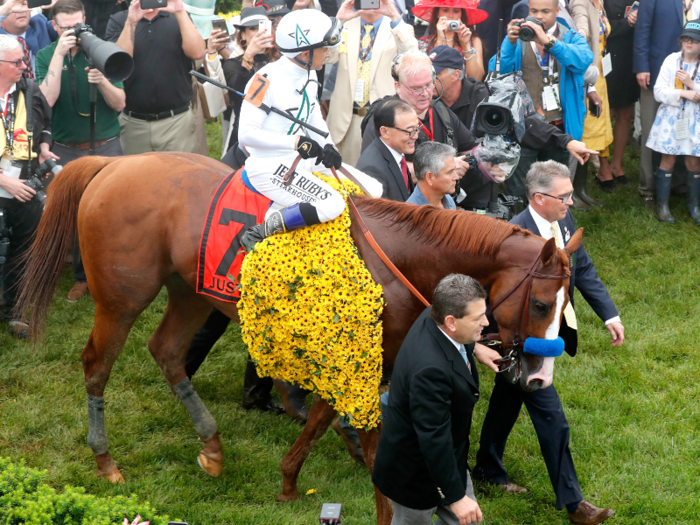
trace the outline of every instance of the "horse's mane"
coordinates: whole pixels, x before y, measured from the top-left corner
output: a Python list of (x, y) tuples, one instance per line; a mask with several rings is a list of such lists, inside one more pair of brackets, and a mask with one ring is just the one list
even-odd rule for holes
[(502, 220), (495, 219), (476, 213), (457, 210), (442, 210), (430, 205), (419, 206), (382, 199), (371, 199), (363, 197), (356, 197), (355, 202), (364, 215), (378, 219), (390, 217), (396, 226), (408, 228), (409, 233), (415, 233), (420, 240), (462, 252), (494, 258), (498, 255), (502, 242), (513, 235), (533, 236), (531, 232)]

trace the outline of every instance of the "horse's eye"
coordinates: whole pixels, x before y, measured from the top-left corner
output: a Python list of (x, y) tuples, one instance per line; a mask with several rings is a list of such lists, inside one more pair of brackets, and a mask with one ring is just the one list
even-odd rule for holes
[(536, 313), (543, 315), (547, 313), (548, 309), (548, 308), (547, 304), (538, 301), (534, 303), (534, 309)]

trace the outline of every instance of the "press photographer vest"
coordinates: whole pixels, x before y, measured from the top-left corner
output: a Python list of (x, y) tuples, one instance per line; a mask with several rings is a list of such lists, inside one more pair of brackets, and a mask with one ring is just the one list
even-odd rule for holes
[[(12, 148), (11, 152), (15, 161), (24, 161), (29, 160), (29, 139), (31, 136), (31, 131), (27, 131), (27, 107), (24, 93), (19, 89), (14, 93), (10, 94), (9, 97), (16, 97), (14, 118)], [(10, 115), (6, 115), (6, 119), (0, 119), (0, 150), (3, 157), (10, 157), (10, 152), (7, 147), (7, 132), (5, 128), (5, 120), (11, 122)], [(31, 158), (36, 158), (36, 153), (32, 152)]]

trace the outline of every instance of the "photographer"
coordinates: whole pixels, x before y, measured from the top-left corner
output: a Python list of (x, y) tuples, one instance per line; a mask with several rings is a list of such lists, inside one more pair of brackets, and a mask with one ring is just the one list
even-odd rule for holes
[(193, 93), (189, 72), (192, 68), (192, 61), (204, 58), (206, 50), (204, 41), (184, 8), (181, 0), (169, 0), (166, 8), (159, 10), (152, 9), (142, 10), (139, 0), (134, 0), (128, 10), (111, 16), (106, 33), (106, 39), (115, 43), (134, 58), (134, 71), (124, 83), (126, 95), (126, 106), (119, 118), (121, 129), (121, 145), (125, 154), (137, 154), (152, 151), (171, 151), (194, 152), (196, 147), (194, 118), (190, 105)]
[[(113, 157), (123, 155), (119, 139), (120, 131), (118, 113), (125, 107), (125, 95), (122, 82), (110, 83), (98, 69), (89, 68), (85, 53), (77, 44), (74, 27), (85, 22), (84, 7), (80, 0), (58, 0), (53, 9), (53, 24), (59, 35), (58, 41), (39, 52), (36, 60), (38, 85), (53, 110), (53, 135), (54, 143), (52, 149), (64, 165), (71, 161), (88, 155), (90, 144), (90, 84), (96, 84), (98, 89), (96, 108), (95, 141), (95, 155)], [(69, 302), (74, 302), (87, 293), (87, 283), (77, 243), (73, 253), (75, 284), (66, 297)]]
[[(527, 20), (515, 19), (508, 26), (508, 33), (502, 44), (501, 69), (502, 74), (514, 71), (522, 71), (524, 81), (540, 116), (577, 140), (581, 139), (586, 111), (583, 75), (593, 59), (593, 55), (584, 37), (558, 23), (559, 0), (529, 0), (529, 16)], [(506, 183), (508, 193), (525, 198), (525, 176), (534, 161), (552, 159), (568, 165), (569, 153), (561, 149), (551, 150), (539, 150), (523, 147), (521, 151), (521, 160), (513, 176)], [(495, 56), (490, 62), (490, 69), (495, 69)]]
[(50, 152), (51, 138), (51, 109), (35, 82), (22, 76), (26, 69), (23, 49), (16, 40), (6, 35), (0, 35), (0, 103), (3, 109), (1, 119), (0, 148), (2, 155), (0, 162), (0, 209), (4, 210), (5, 228), (0, 233), (0, 240), (9, 239), (9, 249), (3, 271), (3, 304), (2, 317), (10, 322), (14, 337), (27, 338), (28, 324), (24, 320), (11, 318), (18, 291), (16, 286), (24, 266), (23, 257), (30, 245), (42, 213), (42, 205), (34, 197), (36, 191), (23, 182), (31, 177), (34, 167), (49, 158), (57, 158)]

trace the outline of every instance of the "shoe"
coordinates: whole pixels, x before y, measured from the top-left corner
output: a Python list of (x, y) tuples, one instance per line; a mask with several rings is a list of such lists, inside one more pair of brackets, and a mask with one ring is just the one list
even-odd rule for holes
[(672, 172), (659, 169), (655, 175), (656, 181), (656, 209), (657, 217), (660, 222), (675, 223), (675, 220), (670, 211), (669, 204), (669, 199), (671, 190), (672, 178)]
[(523, 494), (529, 492), (526, 488), (513, 483), (503, 484), (499, 485), (504, 492), (510, 494)]
[(28, 337), (28, 330), (29, 326), (27, 322), (20, 320), (10, 320), (9, 323), (10, 328), (14, 337), (21, 340), (26, 340)]
[(613, 179), (605, 181), (602, 180), (597, 177), (595, 177), (596, 182), (601, 188), (601, 189), (607, 193), (613, 193), (614, 191), (615, 186), (615, 182)]
[(308, 226), (301, 213), (299, 207), (299, 203), (295, 205), (272, 212), (263, 223), (254, 226), (245, 232), (241, 238), (241, 244), (247, 252), (252, 251), (257, 244), (266, 238), (270, 236), (294, 230)]
[(581, 210), (588, 210), (592, 207), (603, 207), (603, 204), (589, 196), (587, 192), (588, 168), (588, 164), (582, 165), (578, 164), (574, 175), (573, 184), (574, 191), (572, 198), (574, 202), (574, 208)]
[(274, 382), (275, 387), (279, 393), (281, 395), (286, 413), (293, 419), (306, 424), (308, 417), (308, 411), (306, 407), (306, 398), (310, 391), (304, 389), (298, 385), (275, 379)]
[(67, 295), (67, 301), (73, 303), (77, 302), (79, 299), (88, 293), (88, 286), (87, 282), (76, 282), (72, 288)]
[(575, 513), (568, 513), (570, 523), (578, 525), (596, 525), (602, 523), (615, 514), (615, 512), (611, 509), (598, 508), (585, 500), (582, 500)]
[(341, 417), (337, 417), (332, 426), (335, 432), (343, 439), (346, 449), (353, 460), (360, 465), (366, 467), (364, 456), (357, 432), (346, 420)]
[(263, 412), (270, 412), (276, 415), (279, 415), (285, 413), (285, 409), (283, 405), (269, 398), (266, 402), (256, 402), (248, 401), (244, 400), (242, 404), (242, 408), (246, 410), (250, 410), (255, 409), (259, 410)]
[(572, 201), (573, 203), (571, 207), (577, 210), (582, 211), (588, 211), (592, 209), (592, 206), (587, 203), (574, 191), (572, 195)]
[(640, 195), (640, 199), (644, 202), (645, 208), (649, 209), (653, 209), (654, 207), (654, 199), (653, 195)]
[(621, 185), (625, 185), (629, 184), (629, 182), (625, 175), (621, 175), (619, 176), (615, 176), (614, 179), (615, 183)]

